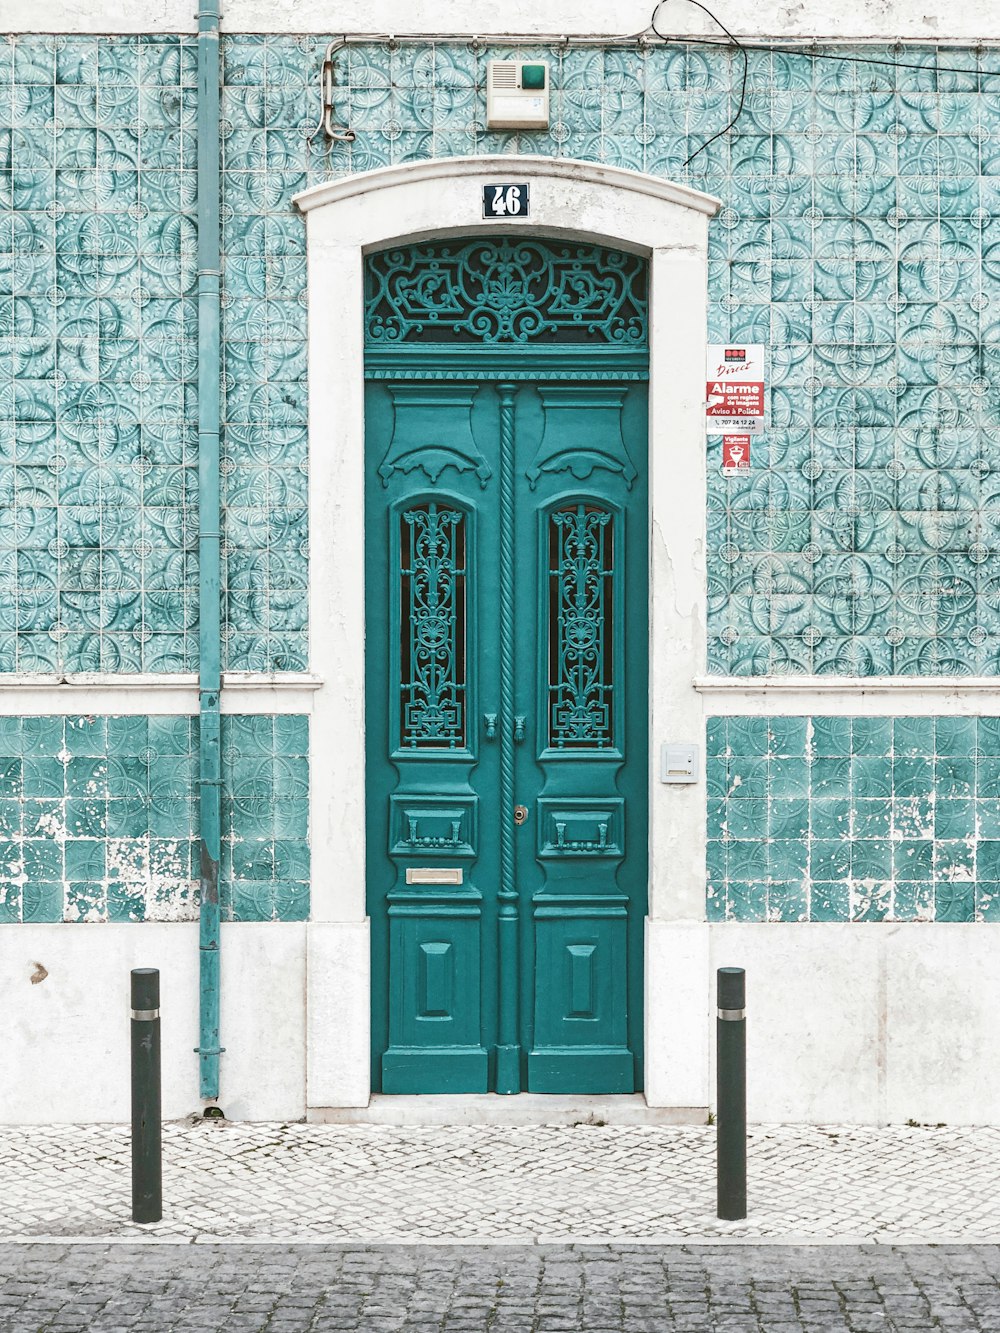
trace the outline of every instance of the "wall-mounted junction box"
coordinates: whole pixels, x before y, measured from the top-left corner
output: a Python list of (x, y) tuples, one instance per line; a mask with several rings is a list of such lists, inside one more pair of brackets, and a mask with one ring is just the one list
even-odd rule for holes
[(487, 81), (487, 128), (492, 129), (544, 129), (549, 127), (549, 65), (544, 61), (493, 60), (488, 62)]

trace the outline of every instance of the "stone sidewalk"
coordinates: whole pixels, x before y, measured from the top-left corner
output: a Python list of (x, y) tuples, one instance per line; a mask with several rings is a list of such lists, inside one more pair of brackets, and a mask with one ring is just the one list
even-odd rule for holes
[(184, 1120), (164, 1126), (164, 1221), (144, 1228), (131, 1223), (128, 1126), (4, 1127), (0, 1139), (0, 1240), (121, 1240), (379, 1243), (662, 1243), (733, 1240), (775, 1243), (993, 1243), (1000, 1240), (1000, 1129), (960, 1127), (757, 1126), (749, 1138), (749, 1218), (740, 1224), (715, 1220), (715, 1130), (707, 1126), (568, 1126), (412, 1128), (364, 1125), (260, 1124)]

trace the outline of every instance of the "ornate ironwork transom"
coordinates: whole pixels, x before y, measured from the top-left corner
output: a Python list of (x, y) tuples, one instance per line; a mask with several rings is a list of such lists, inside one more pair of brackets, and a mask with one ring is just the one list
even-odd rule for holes
[(592, 245), (534, 239), (490, 237), (467, 241), (447, 241), (383, 251), (369, 256), (366, 266), (366, 342), (369, 347), (391, 347), (411, 341), (474, 345), (594, 344), (640, 350), (647, 346), (647, 265), (641, 257)]

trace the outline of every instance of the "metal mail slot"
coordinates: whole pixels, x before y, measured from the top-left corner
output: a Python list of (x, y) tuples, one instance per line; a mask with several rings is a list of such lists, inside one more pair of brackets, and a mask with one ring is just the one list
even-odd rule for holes
[(437, 884), (458, 885), (463, 883), (463, 867), (417, 867), (406, 869), (406, 884)]

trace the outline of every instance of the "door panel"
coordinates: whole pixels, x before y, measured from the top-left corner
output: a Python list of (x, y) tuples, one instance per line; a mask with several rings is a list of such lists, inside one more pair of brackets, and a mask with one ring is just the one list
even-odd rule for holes
[(388, 1092), (482, 1091), (625, 1092), (641, 1086), (642, 933), (646, 891), (647, 589), (645, 384), (639, 383), (534, 383), (442, 383), (385, 380), (369, 383), (366, 424), (366, 593), (368, 868), (373, 941), (373, 1087)]

